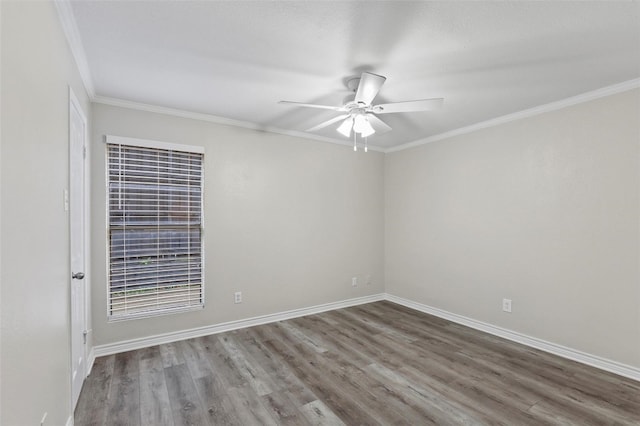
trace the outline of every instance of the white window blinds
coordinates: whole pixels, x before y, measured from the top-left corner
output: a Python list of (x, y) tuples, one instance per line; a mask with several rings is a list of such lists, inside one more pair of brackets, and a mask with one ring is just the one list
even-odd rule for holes
[(203, 293), (202, 207), (203, 181), (203, 153), (165, 148), (170, 145), (145, 143), (140, 146), (125, 144), (130, 139), (107, 137), (109, 267), (108, 310), (110, 319), (138, 317), (202, 307), (204, 302)]

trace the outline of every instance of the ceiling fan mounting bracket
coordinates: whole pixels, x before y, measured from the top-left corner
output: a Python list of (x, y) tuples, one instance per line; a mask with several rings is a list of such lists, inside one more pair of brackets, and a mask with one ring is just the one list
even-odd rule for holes
[(355, 77), (350, 79), (349, 79), (346, 84), (347, 88), (353, 92), (355, 93), (357, 91), (361, 78), (362, 77)]

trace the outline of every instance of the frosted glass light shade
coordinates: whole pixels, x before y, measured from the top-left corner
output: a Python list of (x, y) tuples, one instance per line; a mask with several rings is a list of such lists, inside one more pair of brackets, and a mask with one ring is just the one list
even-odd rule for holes
[(346, 137), (349, 137), (351, 133), (351, 129), (353, 125), (353, 118), (349, 117), (349, 118), (345, 119), (342, 123), (337, 129), (337, 131)]
[(366, 137), (372, 135), (375, 131), (369, 122), (365, 115), (357, 115), (354, 120), (353, 129), (355, 133), (360, 133), (362, 137)]
[(357, 133), (361, 133), (364, 129), (366, 125), (367, 121), (364, 115), (356, 115), (354, 119), (353, 130)]

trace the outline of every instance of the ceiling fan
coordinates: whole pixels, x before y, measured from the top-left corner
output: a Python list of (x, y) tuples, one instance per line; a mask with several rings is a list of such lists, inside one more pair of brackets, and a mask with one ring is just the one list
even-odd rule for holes
[(436, 109), (442, 106), (444, 98), (436, 98), (371, 105), (385, 81), (386, 77), (364, 71), (360, 76), (347, 81), (347, 87), (355, 92), (355, 97), (346, 101), (343, 106), (332, 106), (286, 101), (279, 101), (279, 103), (303, 107), (331, 110), (344, 113), (306, 130), (309, 132), (313, 132), (324, 128), (337, 122), (342, 121), (336, 130), (346, 137), (350, 137), (353, 130), (354, 134), (354, 151), (356, 147), (355, 142), (356, 133), (365, 138), (376, 133), (381, 134), (393, 129), (376, 116), (381, 114), (426, 111)]

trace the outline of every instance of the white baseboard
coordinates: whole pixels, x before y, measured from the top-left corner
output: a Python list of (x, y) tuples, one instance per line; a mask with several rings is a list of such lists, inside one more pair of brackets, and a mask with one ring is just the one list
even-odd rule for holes
[(198, 337), (284, 320), (377, 301), (385, 300), (395, 303), (494, 335), (565, 358), (636, 380), (640, 382), (640, 369), (560, 345), (456, 314), (386, 293), (367, 296), (287, 311), (197, 328), (168, 333), (97, 346), (91, 349), (89, 354), (87, 375), (91, 370), (94, 362), (97, 357)]
[(636, 380), (640, 382), (640, 369), (560, 345), (516, 332), (436, 308), (386, 293), (385, 299), (412, 309), (429, 314), (491, 334), (503, 338), (565, 358)]
[(285, 320), (294, 318), (352, 306), (384, 300), (385, 293), (361, 297), (304, 308), (297, 309), (240, 320), (202, 327), (124, 341), (110, 344), (95, 346), (90, 353), (89, 366), (90, 370), (96, 357), (104, 356), (182, 340), (214, 334), (264, 324)]
[(90, 374), (96, 358), (95, 349), (96, 348), (92, 347), (88, 355), (88, 360), (87, 364), (86, 375), (85, 377), (90, 375), (88, 374)]

